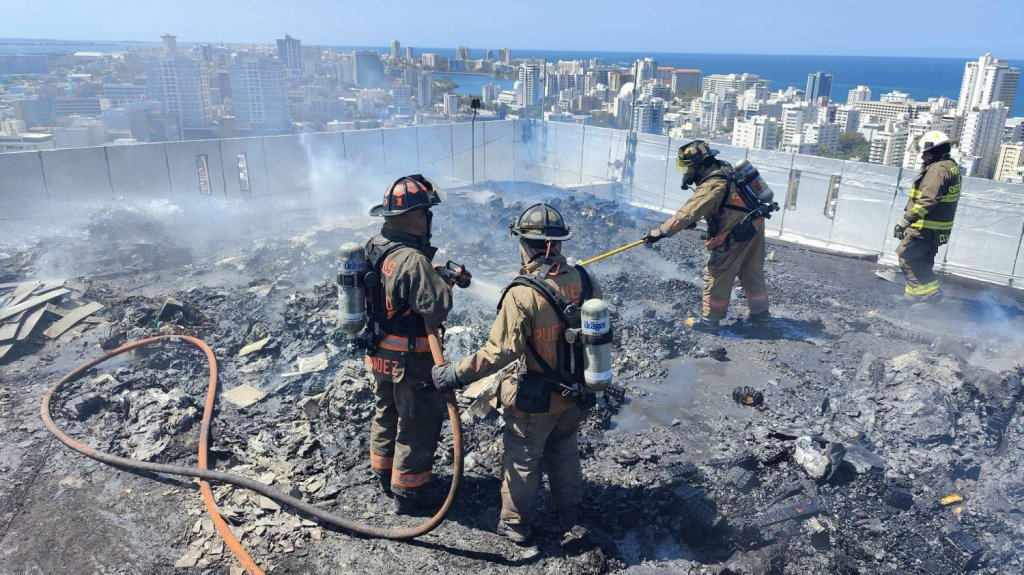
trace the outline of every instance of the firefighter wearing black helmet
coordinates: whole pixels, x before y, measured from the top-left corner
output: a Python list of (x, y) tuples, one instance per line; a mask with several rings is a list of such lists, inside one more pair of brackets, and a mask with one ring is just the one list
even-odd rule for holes
[(441, 203), (445, 196), (429, 179), (418, 174), (400, 178), (387, 188), (381, 203), (372, 207), (370, 215), (384, 217), (381, 233), (370, 239), (366, 246), (367, 259), (380, 276), (380, 285), (366, 288), (379, 290), (378, 295), (384, 303), (379, 332), (367, 352), (366, 363), (375, 378), (376, 411), (371, 425), (370, 464), (384, 492), (394, 498), (394, 511), (399, 514), (419, 515), (432, 513), (440, 503), (441, 490), (433, 487), (432, 465), (445, 414), (444, 397), (432, 384), (430, 375), (433, 362), (426, 336), (426, 326), (437, 328), (446, 318), (453, 305), (450, 283), (431, 265), (436, 249), (430, 245), (432, 214), (430, 208)]
[(900, 267), (906, 278), (904, 298), (913, 302), (937, 301), (940, 296), (938, 279), (933, 271), (934, 259), (940, 246), (947, 243), (952, 230), (961, 188), (961, 175), (959, 166), (950, 156), (950, 141), (947, 135), (940, 131), (930, 131), (921, 136), (916, 143), (916, 148), (921, 154), (923, 165), (921, 172), (915, 178), (904, 213), (894, 228), (893, 236), (901, 241), (896, 250)]
[[(494, 405), (504, 417), (504, 446), (500, 517), (487, 517), (488, 526), (514, 542), (523, 543), (529, 539), (536, 514), (536, 501), (542, 481), (542, 465), (548, 476), (552, 494), (552, 507), (561, 526), (569, 529), (577, 522), (577, 509), (582, 499), (582, 478), (577, 439), (578, 430), (588, 398), (569, 397), (558, 391), (555, 372), (561, 355), (558, 348), (566, 326), (545, 297), (534, 287), (514, 282), (504, 293), (487, 341), (481, 349), (459, 361), (434, 368), (434, 383), (441, 389), (458, 388), (505, 369), (499, 377), (500, 382)], [(573, 236), (556, 208), (544, 203), (538, 203), (527, 208), (510, 226), (511, 234), (518, 238), (522, 265), (519, 275), (540, 280), (578, 308), (589, 298), (600, 298), (600, 290), (581, 267), (569, 265), (562, 253), (562, 242)]]
[(701, 319), (693, 327), (709, 331), (717, 330), (721, 321), (726, 316), (735, 279), (739, 278), (746, 296), (750, 321), (763, 321), (769, 318), (769, 299), (764, 273), (766, 250), (763, 219), (754, 220), (752, 237), (741, 241), (735, 239), (730, 232), (750, 212), (732, 180), (730, 165), (714, 158), (719, 153), (702, 140), (696, 140), (678, 148), (677, 168), (684, 172), (681, 188), (695, 187), (694, 193), (672, 217), (646, 234), (643, 239), (652, 244), (685, 229), (693, 229), (701, 218), (705, 219), (708, 227), (708, 241), (705, 245), (710, 251), (706, 267)]

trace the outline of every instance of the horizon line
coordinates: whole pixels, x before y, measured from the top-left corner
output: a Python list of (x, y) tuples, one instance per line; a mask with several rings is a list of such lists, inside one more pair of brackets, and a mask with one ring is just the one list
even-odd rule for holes
[[(538, 52), (581, 52), (648, 55), (655, 54), (690, 55), (767, 56), (857, 58), (879, 58), (894, 59), (905, 58), (945, 60), (966, 58), (965, 62), (978, 59), (977, 57), (955, 56), (884, 55), (876, 54), (832, 54), (737, 52), (673, 52), (657, 50), (642, 51), (632, 50), (602, 50), (586, 48), (517, 48), (506, 46), (491, 48), (471, 48), (471, 50), (497, 50), (505, 47), (515, 51)], [(159, 45), (161, 40), (62, 38), (0, 37), (0, 42), (13, 41), (61, 42), (68, 43), (72, 42), (145, 43)], [(247, 45), (273, 46), (274, 41), (268, 42), (235, 41), (183, 40), (179, 38), (180, 43), (197, 45), (205, 44)], [(320, 42), (307, 42), (298, 37), (301, 42), (309, 47), (366, 48), (379, 48), (386, 51), (391, 48), (387, 45), (332, 44)], [(422, 46), (420, 50), (433, 49), (456, 50), (458, 46)], [(995, 56), (999, 59), (1024, 61), (1024, 57), (1011, 57)], [(991, 50), (985, 53), (993, 54)]]

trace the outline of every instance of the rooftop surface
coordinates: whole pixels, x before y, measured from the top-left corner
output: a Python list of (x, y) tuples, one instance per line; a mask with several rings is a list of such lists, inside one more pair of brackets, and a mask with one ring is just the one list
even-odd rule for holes
[[(767, 268), (774, 320), (764, 328), (744, 325), (742, 295), (736, 292), (726, 328), (720, 336), (689, 332), (682, 323), (698, 309), (705, 252), (694, 232), (649, 247), (636, 248), (591, 267), (615, 313), (614, 382), (607, 409), (590, 412), (580, 437), (585, 479), (582, 530), (557, 533), (544, 496), (536, 548), (520, 548), (484, 531), (481, 511), (499, 505), (500, 421), (494, 414), (466, 420), (466, 477), (453, 513), (439, 529), (411, 544), (371, 540), (324, 528), (243, 491), (217, 485), (219, 507), (260, 566), (282, 573), (394, 572), (411, 569), (442, 572), (701, 573), (1001, 573), (1021, 568), (1020, 474), (1024, 429), (1019, 415), (1020, 357), (1024, 357), (1024, 293), (943, 276), (946, 304), (935, 308), (908, 308), (897, 299), (903, 287), (877, 277), (878, 263), (770, 240)], [(39, 420), (39, 400), (56, 379), (111, 346), (161, 332), (203, 337), (216, 351), (224, 390), (247, 385), (267, 395), (246, 408), (219, 398), (211, 465), (272, 483), (343, 515), (377, 525), (411, 524), (388, 513), (389, 501), (376, 492), (366, 459), (373, 391), (359, 354), (348, 350), (335, 325), (334, 259), (339, 245), (372, 235), (380, 223), (364, 215), (371, 198), (355, 197), (327, 204), (283, 205), (271, 214), (236, 202), (196, 205), (177, 201), (95, 204), (0, 243), (0, 285), (59, 280), (70, 293), (54, 302), (65, 314), (93, 301), (104, 307), (56, 338), (35, 331), (5, 359), (0, 375), (0, 572), (200, 573), (237, 567), (204, 517), (196, 484), (175, 478), (143, 476), (100, 465), (56, 443)], [(506, 231), (509, 219), (538, 198), (549, 198), (565, 215), (576, 235), (564, 250), (578, 261), (634, 240), (664, 215), (558, 188), (522, 182), (488, 183), (451, 189), (451, 199), (434, 212), (436, 259), (462, 261), (474, 272), (474, 286), (457, 293), (445, 346), (450, 359), (479, 347), (487, 335), (499, 291), (518, 270), (517, 247)], [(206, 368), (199, 355), (171, 346), (112, 362), (72, 384), (55, 403), (54, 417), (75, 437), (100, 449), (147, 460), (193, 466)], [(811, 476), (800, 436), (814, 437), (833, 467), (827, 478)], [(764, 395), (760, 410), (742, 405), (732, 395), (742, 386)], [(450, 471), (450, 440), (445, 438), (436, 469), (443, 477)], [(159, 319), (169, 297), (183, 308)], [(270, 337), (264, 347), (242, 356), (243, 347)], [(940, 499), (955, 492), (963, 501), (945, 506)], [(0, 290), (0, 304), (19, 288)], [(308, 360), (323, 355), (325, 370)]]

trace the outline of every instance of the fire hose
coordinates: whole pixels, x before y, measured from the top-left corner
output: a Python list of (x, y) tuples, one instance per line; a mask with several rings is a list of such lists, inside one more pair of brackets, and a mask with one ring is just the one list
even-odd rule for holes
[[(208, 345), (201, 339), (185, 335), (160, 335), (128, 343), (80, 366), (55, 383), (44, 396), (41, 405), (41, 417), (48, 430), (59, 440), (71, 448), (91, 458), (107, 465), (139, 471), (199, 478), (203, 500), (216, 528), (229, 548), (250, 575), (264, 575), (262, 571), (247, 553), (219, 513), (209, 481), (233, 485), (256, 492), (306, 515), (319, 519), (324, 523), (362, 536), (394, 540), (412, 539), (428, 533), (441, 524), (453, 505), (463, 470), (462, 430), (460, 416), (454, 392), (448, 391), (445, 397), (453, 434), (454, 456), (451, 485), (447, 496), (440, 509), (434, 515), (418, 526), (396, 529), (366, 525), (339, 516), (319, 508), (263, 483), (240, 475), (208, 469), (208, 440), (215, 404), (218, 374), (215, 355)], [(197, 468), (132, 460), (94, 449), (70, 437), (55, 423), (50, 414), (51, 402), (64, 385), (94, 367), (116, 356), (161, 340), (174, 342), (183, 341), (198, 347), (205, 354), (209, 367), (209, 383), (200, 430)], [(428, 338), (434, 362), (439, 364), (444, 361), (442, 345), (436, 330), (428, 328)]]

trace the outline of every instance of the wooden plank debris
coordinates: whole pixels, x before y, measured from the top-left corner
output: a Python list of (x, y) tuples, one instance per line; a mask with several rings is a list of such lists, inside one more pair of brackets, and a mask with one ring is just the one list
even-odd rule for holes
[(27, 317), (22, 323), (20, 328), (16, 336), (16, 341), (24, 341), (29, 337), (43, 316), (47, 311), (45, 307), (41, 307), (30, 314)]
[(49, 302), (70, 293), (69, 289), (61, 288), (43, 295), (30, 298), (18, 304), (0, 309), (0, 320), (4, 320), (8, 318), (47, 302)]
[(0, 359), (3, 359), (6, 354), (13, 348), (13, 344), (7, 344), (5, 345), (0, 345)]
[(10, 342), (15, 339), (20, 326), (20, 322), (17, 321), (0, 326), (0, 343)]
[(60, 336), (79, 322), (86, 317), (105, 307), (100, 302), (91, 302), (71, 311), (61, 319), (48, 328), (43, 334), (52, 339)]
[(244, 408), (263, 399), (267, 395), (263, 392), (258, 390), (247, 384), (242, 384), (231, 389), (224, 391), (221, 397), (225, 400), (241, 408)]
[(241, 357), (245, 356), (260, 350), (264, 347), (270, 342), (271, 338), (269, 336), (267, 337), (245, 346), (239, 351), (238, 355)]

